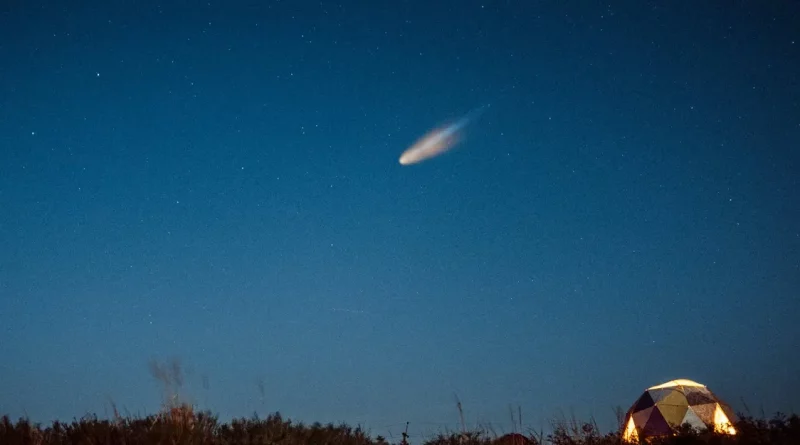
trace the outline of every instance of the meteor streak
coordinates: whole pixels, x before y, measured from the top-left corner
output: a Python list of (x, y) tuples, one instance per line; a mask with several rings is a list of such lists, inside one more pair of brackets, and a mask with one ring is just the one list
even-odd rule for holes
[(472, 120), (482, 113), (484, 106), (480, 106), (452, 124), (436, 129), (428, 133), (417, 141), (400, 156), (399, 161), (400, 165), (409, 165), (414, 164), (441, 154), (447, 151), (457, 144), (460, 140), (460, 131)]

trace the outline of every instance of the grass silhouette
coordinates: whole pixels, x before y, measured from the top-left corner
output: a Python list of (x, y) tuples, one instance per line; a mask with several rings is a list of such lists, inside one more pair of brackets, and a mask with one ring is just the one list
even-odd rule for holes
[[(116, 445), (187, 444), (219, 445), (240, 444), (291, 445), (390, 445), (382, 436), (372, 437), (360, 427), (352, 427), (345, 424), (296, 423), (276, 412), (265, 417), (238, 418), (226, 423), (220, 422), (216, 416), (207, 411), (197, 411), (193, 405), (183, 401), (179, 395), (184, 379), (180, 361), (174, 360), (165, 364), (150, 362), (151, 375), (164, 387), (161, 412), (143, 417), (121, 416), (112, 401), (113, 419), (100, 419), (95, 416), (87, 416), (68, 423), (57, 421), (45, 426), (23, 418), (13, 421), (6, 415), (0, 418), (0, 445), (89, 445), (112, 444)], [(460, 401), (456, 398), (462, 431), (441, 433), (419, 443), (425, 445), (601, 445), (623, 444), (619, 430), (602, 433), (594, 421), (579, 421), (574, 415), (569, 418), (563, 415), (552, 421), (550, 434), (534, 430), (522, 431), (521, 411), (518, 407), (516, 419), (510, 408), (514, 432), (499, 436), (490, 426), (468, 430), (463, 420), (463, 413)], [(651, 439), (645, 443), (655, 445), (800, 445), (800, 416), (777, 413), (770, 419), (738, 414), (738, 419), (734, 424), (738, 434), (732, 436), (709, 431), (695, 431), (688, 425), (683, 425), (671, 436)], [(397, 445), (408, 445), (404, 433), (403, 438)]]
[[(257, 417), (235, 419), (227, 423), (221, 423), (209, 412), (196, 412), (191, 405), (177, 405), (156, 414), (140, 418), (116, 416), (111, 420), (89, 416), (67, 423), (56, 421), (47, 426), (31, 423), (26, 417), (13, 422), (7, 415), (0, 418), (0, 443), (5, 445), (98, 444), (140, 445), (161, 444), (200, 444), (217, 445), (240, 444), (301, 445), (312, 444), (343, 445), (389, 445), (382, 436), (370, 437), (363, 429), (346, 425), (294, 423), (277, 412), (262, 419)], [(438, 435), (423, 442), (422, 445), (600, 445), (622, 444), (619, 431), (601, 433), (593, 422), (578, 422), (573, 419), (568, 422), (555, 422), (550, 433), (546, 435), (532, 431), (527, 434), (511, 433), (499, 437), (486, 430), (461, 431)], [(778, 413), (769, 420), (743, 416), (735, 423), (738, 433), (732, 437), (710, 431), (695, 431), (685, 425), (673, 436), (653, 439), (646, 443), (657, 445), (692, 445), (696, 444), (719, 445), (800, 445), (800, 417)]]

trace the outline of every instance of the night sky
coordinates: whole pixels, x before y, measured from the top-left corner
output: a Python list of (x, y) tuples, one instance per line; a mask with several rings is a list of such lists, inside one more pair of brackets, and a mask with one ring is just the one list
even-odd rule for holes
[[(407, 420), (412, 438), (458, 426), (456, 395), (462, 402), (468, 427), (489, 422), (499, 430), (511, 430), (509, 405), (522, 408), (523, 424), (539, 428), (561, 411), (583, 418), (594, 415), (604, 430), (615, 426), (613, 407), (628, 408), (645, 388), (679, 377), (700, 381), (738, 410), (796, 411), (800, 301), (800, 3), (794, 1), (746, 2), (430, 1), (254, 2), (10, 1), (0, 7), (0, 413), (45, 422), (110, 412), (110, 400), (135, 415), (157, 412), (163, 394), (147, 363), (178, 358), (187, 371), (184, 398), (227, 419), (277, 411), (296, 420), (360, 424), (397, 440)], [(483, 113), (464, 128), (462, 143), (442, 155), (414, 165), (400, 165), (399, 156), (425, 133), (483, 106)]]

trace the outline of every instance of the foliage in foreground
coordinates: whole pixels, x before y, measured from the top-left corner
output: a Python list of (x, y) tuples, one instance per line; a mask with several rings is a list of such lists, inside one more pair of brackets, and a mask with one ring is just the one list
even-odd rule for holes
[[(55, 421), (49, 426), (43, 427), (23, 419), (13, 422), (6, 416), (0, 419), (0, 443), (9, 445), (94, 444), (146, 445), (153, 444), (205, 444), (212, 445), (245, 444), (296, 445), (315, 444), (338, 445), (389, 445), (381, 436), (373, 438), (359, 427), (294, 423), (277, 413), (264, 418), (236, 419), (228, 423), (219, 423), (216, 417), (206, 412), (195, 413), (190, 406), (180, 406), (161, 414), (140, 418), (117, 418), (110, 420), (88, 417), (68, 423)], [(736, 424), (738, 435), (732, 436), (682, 429), (676, 436), (650, 441), (652, 445), (800, 445), (800, 418), (796, 414), (786, 416), (779, 413), (770, 420), (742, 417)], [(553, 425), (553, 431), (548, 435), (532, 432), (528, 435), (510, 434), (500, 437), (493, 437), (486, 431), (444, 434), (425, 441), (423, 445), (607, 445), (622, 443), (618, 432), (600, 433), (594, 423), (559, 422)]]

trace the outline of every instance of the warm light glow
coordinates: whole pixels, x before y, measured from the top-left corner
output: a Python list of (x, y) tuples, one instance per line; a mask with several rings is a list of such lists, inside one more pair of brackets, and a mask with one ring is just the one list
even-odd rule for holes
[(714, 429), (716, 432), (725, 433), (731, 435), (735, 435), (736, 431), (728, 418), (724, 413), (719, 405), (717, 405), (714, 415), (714, 422), (715, 424)]
[(627, 425), (623, 434), (623, 440), (633, 442), (638, 442), (638, 434), (632, 415), (628, 421)]
[(677, 386), (701, 387), (705, 387), (705, 385), (686, 379), (677, 379), (659, 385), (648, 388), (648, 390), (651, 390), (667, 388)]
[[(732, 421), (723, 409), (724, 404), (713, 395), (705, 385), (688, 379), (676, 379), (648, 388), (643, 396), (636, 403), (630, 410), (625, 422), (621, 437), (624, 442), (637, 442), (644, 437), (668, 435), (666, 431), (667, 426), (671, 429), (673, 434), (679, 424), (688, 423), (697, 430), (712, 429), (717, 433), (733, 435), (737, 434)], [(701, 392), (701, 398), (687, 399), (687, 395)], [(653, 421), (653, 429), (644, 430), (640, 433), (639, 429), (644, 428)], [(682, 413), (682, 420), (677, 420)], [(691, 404), (690, 400), (694, 400), (695, 404)], [(660, 416), (654, 418), (655, 413)]]

